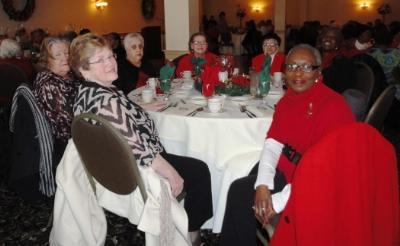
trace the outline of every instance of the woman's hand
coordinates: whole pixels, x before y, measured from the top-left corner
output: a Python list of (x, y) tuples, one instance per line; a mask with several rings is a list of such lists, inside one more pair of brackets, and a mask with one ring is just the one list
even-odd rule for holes
[(171, 191), (173, 196), (176, 197), (182, 192), (184, 185), (184, 181), (183, 179), (173, 167), (168, 163), (171, 169), (169, 173), (165, 178), (167, 178), (169, 182), (171, 187)]
[(256, 189), (254, 201), (254, 205), (255, 215), (258, 220), (264, 225), (269, 223), (269, 219), (273, 217), (276, 213), (273, 208), (272, 204), (272, 200), (270, 192), (267, 186), (263, 185), (259, 185)]
[(182, 192), (183, 188), (184, 181), (183, 179), (175, 169), (159, 154), (158, 153), (155, 159), (154, 159), (152, 164), (151, 166), (156, 172), (169, 181), (171, 188), (171, 192), (174, 197), (176, 197)]

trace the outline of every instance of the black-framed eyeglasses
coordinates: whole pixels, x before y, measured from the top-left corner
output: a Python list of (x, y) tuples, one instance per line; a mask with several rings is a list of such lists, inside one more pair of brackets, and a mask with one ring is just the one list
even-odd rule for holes
[(100, 59), (96, 61), (92, 62), (87, 62), (90, 64), (105, 64), (106, 61), (111, 61), (109, 60), (114, 59), (114, 61), (117, 57), (117, 55), (115, 54), (111, 54), (110, 56), (103, 58)]
[(285, 64), (285, 67), (287, 71), (292, 72), (299, 70), (303, 72), (307, 72), (308, 73), (313, 71), (319, 68), (321, 66), (316, 65), (306, 64)]

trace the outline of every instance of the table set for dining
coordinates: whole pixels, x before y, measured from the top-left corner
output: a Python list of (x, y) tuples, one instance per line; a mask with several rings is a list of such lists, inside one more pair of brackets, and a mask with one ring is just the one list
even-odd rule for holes
[(152, 86), (138, 88), (130, 93), (128, 97), (146, 109), (153, 119), (157, 127), (161, 141), (168, 153), (196, 158), (208, 164), (211, 175), (214, 215), (203, 227), (212, 229), (216, 233), (220, 232), (225, 211), (226, 197), (230, 184), (238, 178), (245, 176), (258, 161), (267, 131), (271, 123), (275, 105), (282, 95), (281, 91), (271, 92), (263, 98), (255, 98), (249, 95), (238, 96), (216, 95), (206, 98), (193, 88), (193, 79), (176, 79), (172, 81), (169, 93), (156, 95), (154, 89), (150, 101), (143, 93)]

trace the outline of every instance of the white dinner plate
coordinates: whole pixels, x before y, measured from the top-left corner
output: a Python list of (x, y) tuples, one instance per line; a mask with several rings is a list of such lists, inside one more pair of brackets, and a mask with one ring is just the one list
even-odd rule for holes
[(173, 92), (173, 96), (178, 97), (176, 98), (184, 99), (188, 98), (189, 94), (190, 94), (190, 90), (186, 90), (180, 89), (181, 90), (177, 90), (174, 94)]
[(247, 102), (251, 100), (251, 96), (249, 95), (245, 95), (243, 96), (239, 96), (231, 97), (230, 99), (233, 103), (242, 105), (247, 104)]

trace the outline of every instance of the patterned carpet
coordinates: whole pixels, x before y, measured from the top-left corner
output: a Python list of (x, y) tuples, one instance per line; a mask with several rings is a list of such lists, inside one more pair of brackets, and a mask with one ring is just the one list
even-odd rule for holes
[[(33, 246), (34, 245), (49, 245), (48, 241), (51, 228), (51, 224), (49, 219), (51, 214), (53, 202), (51, 199), (38, 201), (34, 204), (24, 201), (12, 192), (7, 190), (3, 184), (0, 188), (0, 246), (25, 245)], [(107, 237), (105, 245), (117, 245), (121, 246), (136, 245), (145, 245), (144, 234), (136, 229), (136, 226), (129, 223), (127, 219), (120, 217), (106, 211), (108, 227)], [(212, 234), (208, 229), (201, 232), (203, 245), (207, 246), (217, 245), (218, 238), (216, 234)]]

